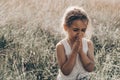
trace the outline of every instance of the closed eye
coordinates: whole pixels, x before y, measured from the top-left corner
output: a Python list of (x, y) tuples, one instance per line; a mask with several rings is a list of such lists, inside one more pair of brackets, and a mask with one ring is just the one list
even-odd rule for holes
[(85, 29), (80, 30), (83, 32), (84, 32), (87, 30)]
[(72, 30), (74, 31), (75, 32), (79, 31), (80, 30), (76, 28)]

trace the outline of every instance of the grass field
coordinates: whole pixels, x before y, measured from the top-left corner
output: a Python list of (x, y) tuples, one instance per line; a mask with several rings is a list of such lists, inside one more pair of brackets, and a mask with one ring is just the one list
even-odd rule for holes
[(95, 49), (94, 53), (95, 55), (95, 68), (94, 72), (90, 73), (91, 80), (120, 80), (120, 4), (120, 0), (66, 0), (0, 0), (0, 80), (55, 80), (58, 72), (58, 68), (55, 51), (55, 47), (56, 43), (64, 37), (64, 32), (61, 26), (61, 19), (66, 8), (70, 6), (80, 6), (84, 8), (88, 14), (90, 16), (93, 29), (93, 35), (92, 33), (91, 40), (93, 41)]

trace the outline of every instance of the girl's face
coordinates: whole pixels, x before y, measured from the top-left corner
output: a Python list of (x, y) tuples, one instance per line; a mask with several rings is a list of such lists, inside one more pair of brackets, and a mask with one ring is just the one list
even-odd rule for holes
[(83, 35), (81, 36), (83, 37), (87, 28), (87, 21), (86, 23), (81, 20), (74, 20), (71, 26), (69, 27), (65, 26), (67, 27), (66, 31), (68, 32), (68, 36), (70, 40), (75, 41), (79, 35)]

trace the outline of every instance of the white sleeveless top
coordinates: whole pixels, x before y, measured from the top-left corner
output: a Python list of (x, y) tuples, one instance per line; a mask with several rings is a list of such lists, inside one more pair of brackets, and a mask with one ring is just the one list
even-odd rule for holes
[[(79, 58), (80, 58), (78, 54), (77, 55), (76, 62), (71, 73), (68, 75), (67, 76), (62, 73), (60, 69), (59, 68), (59, 73), (57, 77), (57, 80), (77, 80), (86, 76), (88, 76), (89, 73), (83, 68), (82, 63)], [(65, 49), (65, 53), (68, 58), (71, 53), (71, 48), (67, 40), (68, 39), (64, 39), (59, 42), (62, 43)], [(83, 49), (84, 53), (87, 55), (88, 48), (87, 39), (83, 38), (82, 37), (82, 41)]]

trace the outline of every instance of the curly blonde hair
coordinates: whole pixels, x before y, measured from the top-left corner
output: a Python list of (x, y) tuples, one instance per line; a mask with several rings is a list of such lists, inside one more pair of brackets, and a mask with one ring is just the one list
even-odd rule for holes
[(67, 25), (69, 28), (70, 26), (74, 20), (82, 20), (84, 22), (88, 21), (87, 22), (88, 24), (89, 19), (86, 12), (85, 12), (83, 8), (77, 7), (69, 7), (64, 14), (63, 19), (63, 24)]
[(68, 7), (65, 12), (62, 19), (62, 24), (60, 25), (64, 26), (65, 25), (69, 27), (71, 26), (74, 20), (80, 20), (84, 22), (85, 22), (86, 26), (87, 24), (87, 29), (85, 33), (86, 35), (85, 36), (90, 39), (92, 35), (93, 31), (92, 33), (93, 29), (91, 26), (91, 22), (89, 17), (86, 11), (81, 7), (75, 6), (71, 6), (73, 7)]

